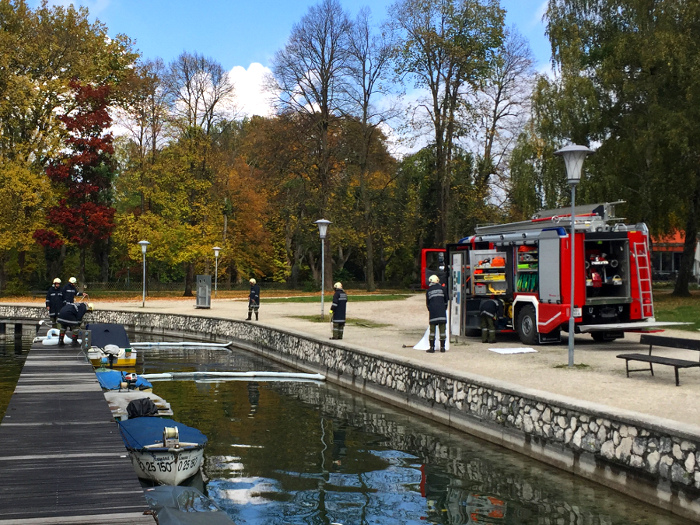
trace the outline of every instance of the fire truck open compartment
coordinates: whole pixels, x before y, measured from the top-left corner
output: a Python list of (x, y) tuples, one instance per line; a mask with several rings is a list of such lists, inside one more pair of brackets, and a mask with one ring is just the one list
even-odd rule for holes
[(584, 265), (586, 272), (586, 305), (630, 303), (632, 301), (630, 288), (629, 243), (625, 233), (592, 233), (587, 235), (585, 240)]

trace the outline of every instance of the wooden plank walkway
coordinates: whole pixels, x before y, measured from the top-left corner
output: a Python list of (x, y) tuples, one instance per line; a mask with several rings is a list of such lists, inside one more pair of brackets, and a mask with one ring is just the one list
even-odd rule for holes
[(60, 347), (33, 343), (5, 416), (0, 425), (0, 524), (96, 524), (155, 524), (154, 516), (143, 513), (149, 510), (142, 488), (132, 467), (121, 438), (91, 365), (83, 358), (78, 358), (79, 348), (70, 346)]

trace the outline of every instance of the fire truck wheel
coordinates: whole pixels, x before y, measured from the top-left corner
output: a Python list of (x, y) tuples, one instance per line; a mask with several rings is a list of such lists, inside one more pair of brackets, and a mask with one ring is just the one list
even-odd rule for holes
[(526, 305), (518, 312), (517, 330), (520, 340), (523, 344), (530, 345), (535, 345), (538, 341), (538, 336), (536, 326), (536, 315), (534, 307), (530, 305)]

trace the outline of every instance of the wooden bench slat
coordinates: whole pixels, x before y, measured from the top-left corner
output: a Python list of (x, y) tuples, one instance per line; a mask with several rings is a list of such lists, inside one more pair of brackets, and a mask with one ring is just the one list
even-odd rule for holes
[(665, 347), (700, 351), (700, 340), (695, 339), (668, 337), (670, 336), (660, 336), (643, 334), (640, 338), (640, 344), (659, 346)]
[(648, 362), (661, 364), (681, 368), (700, 367), (700, 362), (657, 356), (650, 356), (646, 354), (621, 354), (616, 357), (632, 360)]

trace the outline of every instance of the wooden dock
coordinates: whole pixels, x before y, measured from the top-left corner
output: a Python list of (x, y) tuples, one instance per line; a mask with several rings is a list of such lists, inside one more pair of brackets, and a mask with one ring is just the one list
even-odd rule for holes
[(142, 488), (132, 467), (118, 430), (90, 363), (78, 355), (80, 348), (68, 346), (46, 346), (39, 343), (33, 343), (0, 429), (0, 525), (63, 524), (155, 524), (155, 518), (149, 512)]

